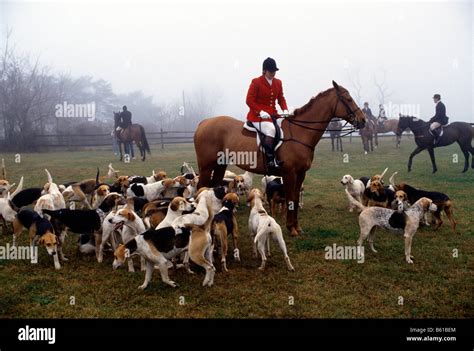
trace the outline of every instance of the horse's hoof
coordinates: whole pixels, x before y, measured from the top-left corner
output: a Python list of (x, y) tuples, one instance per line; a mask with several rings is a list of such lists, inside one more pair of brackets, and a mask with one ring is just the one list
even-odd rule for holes
[(290, 236), (295, 237), (299, 236), (299, 235), (298, 231), (294, 228), (293, 227), (290, 231)]
[(463, 170), (462, 173), (468, 172), (467, 171), (468, 169), (467, 168)]
[(297, 229), (296, 229), (299, 235), (300, 235), (304, 234), (304, 230), (303, 229), (298, 227)]
[(437, 169), (436, 169), (432, 171), (432, 175), (433, 174), (437, 172)]

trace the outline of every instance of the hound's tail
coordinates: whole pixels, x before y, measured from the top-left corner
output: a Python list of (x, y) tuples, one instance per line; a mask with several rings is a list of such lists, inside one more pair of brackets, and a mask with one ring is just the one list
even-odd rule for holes
[(357, 207), (362, 210), (366, 209), (367, 207), (365, 206), (354, 198), (352, 196), (346, 188), (345, 191), (347, 195), (349, 202)]
[(382, 173), (380, 177), (382, 180), (385, 174), (388, 170), (388, 168), (385, 168), (385, 169)]
[(99, 175), (100, 171), (99, 173), (99, 167), (97, 167), (97, 170), (95, 182), (95, 186), (96, 188), (98, 187), (100, 183)]
[(45, 169), (46, 175), (47, 173), (48, 183), (53, 183), (53, 181), (52, 177), (50, 173), (47, 169)]
[(141, 141), (144, 148), (148, 153), (149, 154), (151, 154), (151, 151), (147, 139), (144, 128), (140, 124), (140, 130), (142, 135), (142, 139)]
[(396, 189), (395, 179), (395, 175), (399, 174), (397, 173), (399, 172), (395, 172), (390, 176), (389, 181), (390, 185), (395, 189)]
[(14, 192), (13, 192), (10, 196), (12, 200), (15, 196), (16, 195), (23, 189), (23, 176), (22, 176), (18, 185)]

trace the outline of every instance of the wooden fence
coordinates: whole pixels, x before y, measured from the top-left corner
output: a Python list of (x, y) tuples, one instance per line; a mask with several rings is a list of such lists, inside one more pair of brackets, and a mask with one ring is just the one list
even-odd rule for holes
[[(113, 141), (111, 134), (71, 134), (69, 135), (35, 135), (33, 143), (36, 151), (44, 151), (50, 149), (61, 148), (70, 150), (72, 149), (98, 147), (112, 147)], [(147, 139), (150, 145), (160, 145), (161, 150), (165, 148), (165, 145), (182, 144), (189, 144), (193, 143), (194, 131), (165, 131), (161, 130), (157, 132), (146, 132)], [(358, 131), (351, 135), (346, 135), (344, 139), (348, 138), (351, 143), (353, 138), (360, 138)], [(378, 138), (391, 137), (396, 137), (392, 132), (385, 134), (379, 134)], [(329, 139), (329, 133), (325, 133), (321, 139)], [(412, 135), (406, 132), (404, 134), (410, 136)]]
[[(105, 147), (112, 147), (113, 143), (113, 136), (109, 133), (107, 134), (80, 134), (58, 135), (35, 135), (33, 143), (38, 150), (44, 148), (60, 148)], [(162, 150), (165, 145), (176, 144), (184, 144), (193, 143), (193, 139), (194, 131), (165, 131), (161, 130), (158, 132), (146, 132), (146, 135), (149, 145), (161, 145)]]

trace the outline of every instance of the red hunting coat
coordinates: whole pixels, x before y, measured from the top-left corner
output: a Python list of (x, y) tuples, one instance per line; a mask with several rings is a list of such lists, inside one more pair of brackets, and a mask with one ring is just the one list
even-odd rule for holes
[(252, 122), (269, 121), (269, 119), (263, 119), (259, 117), (260, 111), (265, 111), (271, 115), (277, 114), (275, 102), (277, 101), (283, 111), (288, 109), (286, 101), (283, 94), (282, 81), (276, 78), (273, 78), (272, 85), (269, 84), (264, 75), (252, 80), (248, 92), (246, 100), (247, 105), (251, 108), (247, 116), (247, 120)]

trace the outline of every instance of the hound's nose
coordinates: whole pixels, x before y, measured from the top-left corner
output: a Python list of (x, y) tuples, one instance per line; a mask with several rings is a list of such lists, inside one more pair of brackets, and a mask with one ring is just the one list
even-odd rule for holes
[(52, 254), (54, 257), (56, 255), (56, 251), (53, 251)]
[(112, 218), (111, 218), (107, 220), (109, 221), (108, 222), (112, 224)]

